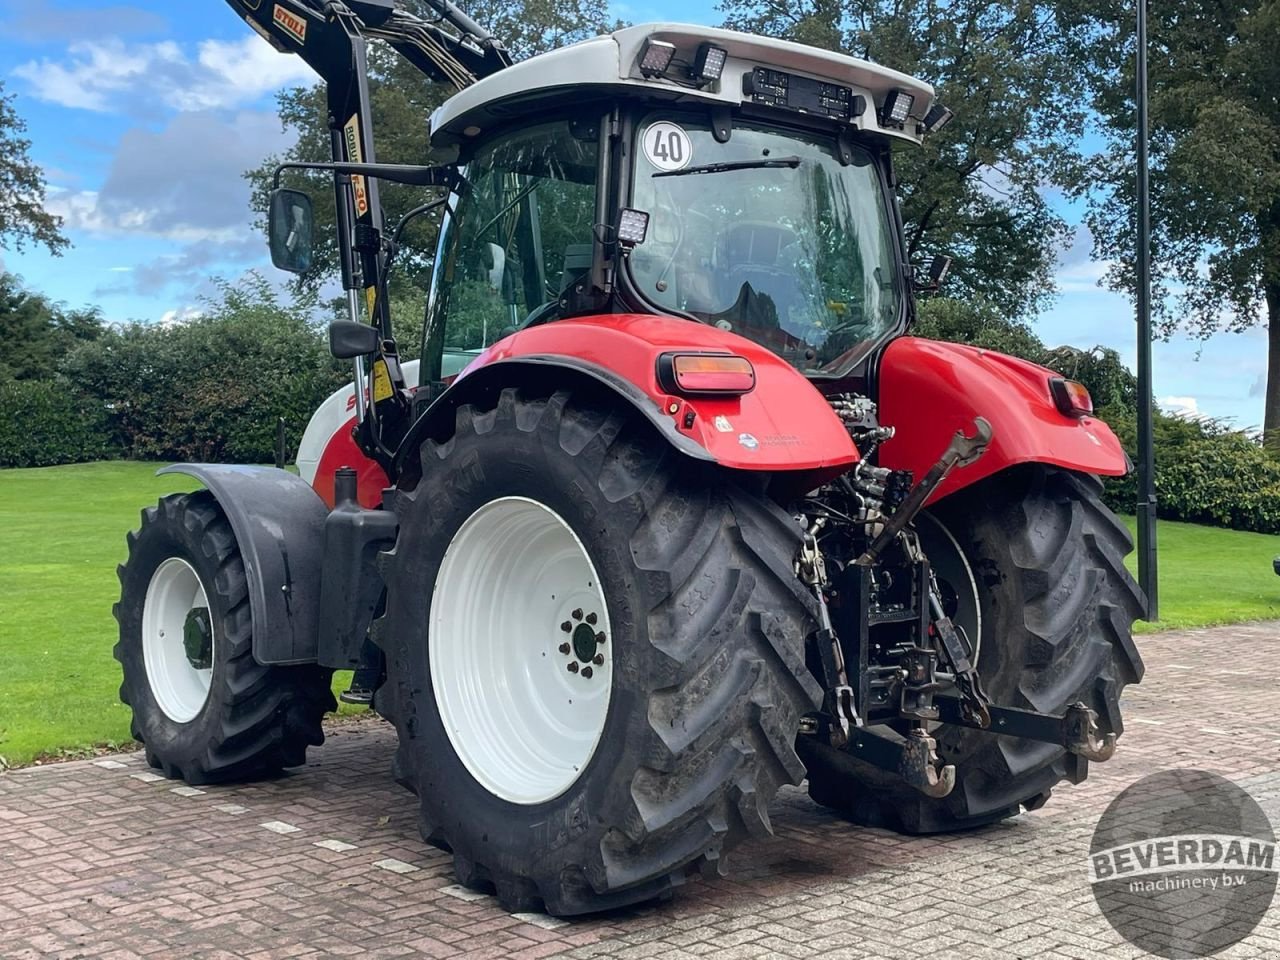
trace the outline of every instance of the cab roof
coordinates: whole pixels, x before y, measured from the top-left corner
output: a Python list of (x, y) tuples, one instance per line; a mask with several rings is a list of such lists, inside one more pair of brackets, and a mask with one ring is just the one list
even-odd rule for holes
[[(919, 143), (923, 134), (922, 119), (934, 101), (932, 85), (878, 64), (795, 43), (717, 28), (675, 23), (650, 23), (629, 27), (515, 63), (463, 89), (442, 104), (431, 116), (431, 138), (434, 146), (449, 146), (480, 135), (487, 129), (556, 102), (623, 96), (687, 104), (696, 103), (734, 107), (753, 99), (744, 92), (744, 82), (758, 67), (851, 88), (853, 95), (865, 98), (866, 108), (848, 122), (853, 128)], [(696, 89), (671, 77), (643, 75), (639, 63), (650, 40), (674, 44), (676, 60), (691, 63), (700, 44), (709, 43), (726, 51), (727, 57), (719, 80)], [(895, 89), (914, 98), (905, 124), (880, 124), (880, 107)]]

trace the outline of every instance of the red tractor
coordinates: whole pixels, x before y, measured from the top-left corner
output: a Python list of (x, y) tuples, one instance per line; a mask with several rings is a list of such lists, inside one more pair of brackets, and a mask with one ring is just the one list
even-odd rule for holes
[[(1142, 598), (1122, 563), (1131, 541), (1100, 499), (1100, 476), (1125, 473), (1126, 456), (1080, 386), (1038, 366), (990, 352), (910, 337), (914, 291), (940, 282), (945, 260), (918, 274), (905, 259), (892, 158), (951, 119), (927, 84), (872, 63), (773, 39), (673, 23), (636, 26), (514, 64), (497, 41), (445, 0), (424, 20), (384, 0), (230, 0), (232, 8), (281, 50), (301, 56), (328, 82), (334, 162), (302, 165), (332, 173), (349, 318), (331, 326), (333, 354), (353, 361), (355, 381), (316, 413), (299, 457), (302, 478), (275, 468), (192, 464), (167, 468), (200, 479), (204, 491), (163, 498), (131, 536), (118, 613), (124, 697), (151, 764), (195, 784), (252, 778), (303, 762), (306, 747), (320, 743), (333, 670), (357, 667), (374, 706), (399, 732), (393, 775), (418, 795), (423, 838), (452, 851), (459, 882), (494, 891), (505, 908), (576, 915), (664, 895), (694, 871), (720, 871), (732, 845), (770, 832), (769, 803), (782, 785), (807, 781), (813, 799), (861, 823), (920, 833), (980, 827), (1041, 806), (1061, 780), (1078, 782), (1116, 747), (1122, 689), (1143, 673), (1130, 628)], [(437, 189), (441, 226), (419, 360), (403, 364), (391, 331), (386, 282), (399, 234), (384, 227), (377, 186), (385, 180)], [(431, 116), (432, 165), (375, 163), (364, 55), (375, 38), (458, 91)], [(276, 265), (304, 271), (311, 263), (311, 197), (283, 188), (272, 194), (269, 237)]]

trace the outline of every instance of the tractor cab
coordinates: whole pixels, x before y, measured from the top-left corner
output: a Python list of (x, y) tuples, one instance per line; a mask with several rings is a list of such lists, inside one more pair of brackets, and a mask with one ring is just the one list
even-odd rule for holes
[(431, 119), (433, 148), (456, 154), (460, 187), (446, 208), (423, 348), (424, 380), (448, 379), (488, 346), (515, 331), (575, 316), (636, 313), (682, 317), (741, 335), (766, 347), (809, 376), (842, 376), (877, 343), (905, 329), (910, 307), (909, 280), (894, 197), (890, 148), (895, 141), (916, 141), (951, 118), (926, 84), (877, 65), (783, 41), (688, 25), (648, 24), (622, 30), (518, 63), (463, 89), (439, 108)]

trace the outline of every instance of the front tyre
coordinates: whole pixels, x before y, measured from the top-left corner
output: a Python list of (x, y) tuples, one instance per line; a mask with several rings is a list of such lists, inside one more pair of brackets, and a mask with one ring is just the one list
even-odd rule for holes
[(113, 611), (119, 624), (119, 641), (113, 651), (123, 670), (120, 699), (132, 708), (132, 735), (144, 745), (148, 762), (172, 778), (200, 784), (261, 777), (305, 762), (306, 747), (323, 743), (322, 716), (336, 707), (330, 688), (331, 671), (312, 666), (270, 667), (255, 662), (252, 651), (252, 627), (244, 565), (231, 527), (212, 493), (202, 492), (169, 496), (143, 511), (141, 529), (128, 535), (129, 558), (119, 569), (122, 596)]
[(459, 882), (496, 892), (504, 908), (568, 915), (605, 909), (664, 895), (692, 869), (717, 869), (723, 853), (744, 837), (769, 832), (768, 804), (782, 783), (798, 783), (804, 774), (793, 744), (800, 716), (816, 707), (820, 693), (804, 667), (804, 639), (816, 626), (813, 602), (797, 582), (791, 566), (800, 539), (797, 524), (761, 496), (738, 489), (726, 476), (678, 456), (642, 420), (600, 396), (523, 394), (508, 388), (490, 409), (460, 407), (453, 437), (423, 444), (421, 480), (393, 498), (401, 529), (394, 551), (384, 556), (388, 611), (373, 632), (387, 654), (388, 682), (378, 694), (398, 726), (397, 777), (419, 795), (423, 837), (452, 851)]
[[(1078, 700), (1097, 711), (1101, 733), (1121, 733), (1120, 698), (1124, 686), (1140, 681), (1144, 667), (1131, 635), (1131, 624), (1143, 609), (1140, 592), (1122, 562), (1132, 547), (1127, 530), (1102, 503), (1099, 479), (1035, 463), (1006, 472), (943, 500), (917, 525), (927, 557), (939, 559), (935, 569), (949, 615), (973, 638), (974, 661), (992, 703), (1060, 715)], [(1041, 806), (1059, 781), (1081, 782), (1087, 774), (1087, 761), (1058, 746), (941, 725), (935, 731), (940, 759), (956, 766), (957, 785), (948, 797), (931, 800), (893, 777), (809, 737), (800, 738), (812, 798), (860, 823), (918, 834), (977, 827)]]

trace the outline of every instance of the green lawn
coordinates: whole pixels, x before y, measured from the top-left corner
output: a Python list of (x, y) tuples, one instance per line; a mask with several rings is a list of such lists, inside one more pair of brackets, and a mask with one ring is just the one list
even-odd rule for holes
[[(42, 754), (129, 742), (129, 710), (118, 701), (119, 665), (111, 655), (117, 628), (110, 610), (120, 591), (115, 569), (126, 557), (125, 532), (138, 527), (140, 510), (164, 494), (199, 488), (198, 482), (180, 475), (154, 476), (158, 464), (112, 462), (38, 469), (0, 470), (0, 759), (0, 766), (27, 762)], [(335, 676), (335, 690), (344, 687), (349, 673)]]
[[(1280, 554), (1280, 536), (1226, 530), (1208, 526), (1160, 521), (1157, 534), (1160, 622), (1156, 624), (1137, 623), (1137, 632), (1218, 625), (1244, 621), (1280, 618), (1280, 578), (1273, 572), (1272, 558)], [(1128, 566), (1136, 574), (1136, 554), (1129, 555)], [(1132, 534), (1135, 529), (1134, 517), (1125, 518)]]
[[(111, 653), (116, 631), (110, 609), (119, 594), (115, 568), (125, 557), (124, 533), (138, 525), (140, 508), (166, 493), (195, 488), (195, 482), (180, 476), (154, 477), (155, 464), (102, 463), (31, 470), (0, 470), (0, 758), (0, 766), (27, 762), (43, 754), (80, 751), (93, 746), (128, 741), (128, 710), (116, 700), (120, 673)], [(1176, 523), (1161, 523), (1159, 533), (1163, 628), (1198, 626), (1252, 619), (1280, 618), (1280, 581), (1271, 570), (1271, 556), (1280, 553), (1280, 538)], [(345, 684), (345, 675), (338, 676), (335, 689)]]

